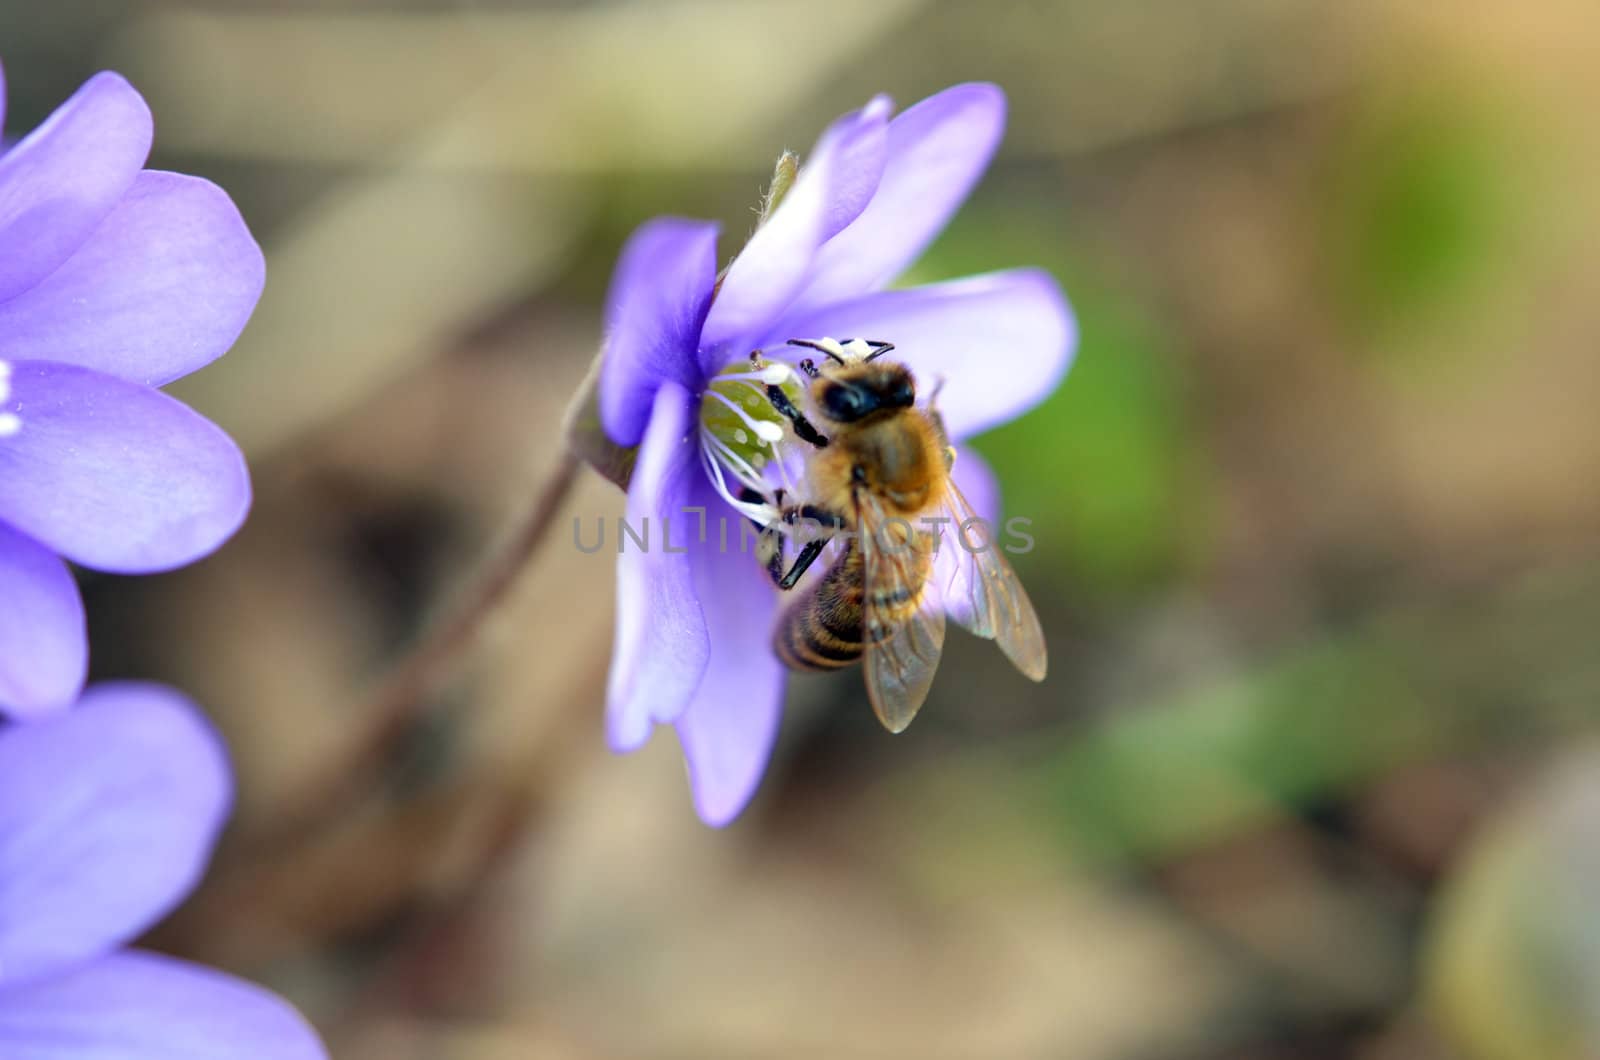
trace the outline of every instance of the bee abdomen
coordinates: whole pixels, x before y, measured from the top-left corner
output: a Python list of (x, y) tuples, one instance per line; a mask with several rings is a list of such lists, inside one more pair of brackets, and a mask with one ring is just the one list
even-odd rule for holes
[(818, 620), (817, 616), (810, 612), (801, 612), (794, 615), (781, 627), (774, 647), (781, 661), (794, 670), (831, 670), (840, 669), (859, 661), (864, 647), (859, 639), (849, 640), (843, 638)]
[(774, 651), (785, 665), (798, 670), (838, 670), (859, 660), (864, 650), (862, 639), (862, 586), (859, 560), (847, 554), (825, 576), (821, 584), (790, 605), (774, 637)]

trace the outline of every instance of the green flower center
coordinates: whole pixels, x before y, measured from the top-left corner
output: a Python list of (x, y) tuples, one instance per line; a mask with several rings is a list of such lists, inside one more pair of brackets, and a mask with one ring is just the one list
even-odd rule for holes
[(702, 458), (709, 478), (721, 496), (743, 514), (767, 523), (777, 517), (776, 487), (765, 473), (775, 462), (782, 473), (782, 447), (788, 435), (788, 423), (772, 404), (766, 388), (776, 385), (796, 405), (802, 400), (801, 386), (794, 370), (780, 362), (742, 360), (726, 367), (712, 380), (702, 396), (698, 432)]

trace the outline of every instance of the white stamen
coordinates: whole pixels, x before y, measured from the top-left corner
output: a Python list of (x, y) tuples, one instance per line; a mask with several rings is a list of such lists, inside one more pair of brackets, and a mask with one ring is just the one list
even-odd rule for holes
[(759, 486), (754, 486), (764, 499), (762, 503), (752, 503), (735, 496), (729, 488), (720, 462), (711, 451), (711, 445), (718, 443), (704, 429), (700, 433), (700, 454), (703, 466), (716, 491), (736, 511), (765, 525), (778, 521), (779, 515), (776, 505), (769, 500), (766, 491)]
[(872, 348), (865, 340), (857, 338), (849, 341), (841, 347), (842, 352), (848, 354), (850, 359), (864, 359), (872, 353)]
[(794, 370), (787, 365), (779, 362), (772, 362), (759, 374), (762, 381), (768, 385), (780, 385), (795, 376)]
[[(730, 425), (718, 415), (719, 426), (713, 428), (703, 410), (698, 434), (699, 454), (707, 477), (720, 497), (737, 512), (781, 533), (789, 533), (776, 497), (796, 495), (797, 473), (783, 445), (788, 436), (788, 423), (771, 418), (770, 387), (790, 385), (798, 379), (799, 371), (785, 362), (754, 360), (749, 371), (730, 371), (719, 374), (704, 395), (734, 414), (739, 423)], [(725, 383), (743, 384), (743, 389), (720, 386)], [(704, 410), (714, 410), (713, 401), (705, 401)], [(836, 341), (828, 340), (833, 350), (841, 351)]]
[[(779, 443), (783, 441), (785, 434), (782, 425), (766, 420), (757, 420), (745, 414), (725, 398), (713, 391), (714, 395), (720, 398), (737, 413), (763, 443), (771, 448), (775, 458), (780, 455)], [(763, 453), (754, 453), (751, 459), (757, 474), (766, 467), (768, 458)], [(785, 489), (792, 490), (794, 485), (787, 473), (787, 467), (780, 458), (778, 462), (783, 481), (782, 484)], [(714, 437), (712, 440), (719, 450), (726, 450), (726, 446)]]
[(779, 385), (795, 377), (795, 370), (784, 362), (767, 362), (757, 370), (739, 373), (727, 372), (717, 375), (717, 381), (742, 381), (754, 385), (758, 382), (764, 385)]
[(707, 434), (706, 440), (712, 457), (737, 477), (742, 484), (763, 493), (767, 491), (769, 487), (758, 469), (759, 465), (753, 466), (751, 462), (713, 434)]
[(775, 443), (783, 438), (783, 430), (781, 426), (768, 420), (757, 420), (742, 409), (732, 400), (716, 390), (711, 390), (707, 393), (716, 399), (737, 415), (762, 441), (768, 444)]
[(725, 467), (735, 475), (743, 484), (759, 491), (764, 491), (765, 485), (757, 470), (748, 462), (718, 439), (708, 435), (707, 439), (712, 457), (720, 467)]

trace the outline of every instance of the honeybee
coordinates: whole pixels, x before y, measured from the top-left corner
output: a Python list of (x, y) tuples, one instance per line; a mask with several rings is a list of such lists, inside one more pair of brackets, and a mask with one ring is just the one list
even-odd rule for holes
[[(774, 635), (774, 651), (787, 666), (801, 670), (834, 670), (863, 660), (867, 692), (880, 722), (893, 733), (906, 729), (924, 702), (942, 653), (947, 613), (976, 635), (994, 640), (1022, 674), (1038, 682), (1046, 675), (1047, 653), (1039, 621), (1024, 590), (993, 539), (981, 550), (955, 539), (941, 542), (949, 554), (939, 557), (940, 537), (923, 520), (941, 518), (953, 538), (976, 517), (949, 474), (955, 457), (937, 411), (916, 408), (916, 383), (905, 364), (879, 359), (895, 347), (875, 340), (793, 339), (789, 344), (814, 349), (827, 357), (820, 368), (810, 360), (800, 362), (818, 423), (813, 423), (777, 385), (766, 388), (769, 401), (790, 421), (796, 435), (816, 448), (808, 463), (806, 503), (783, 507), (781, 517), (791, 523), (806, 519), (844, 541), (827, 573), (811, 582), (785, 607)], [(831, 539), (820, 534), (801, 548), (791, 569), (783, 572), (781, 552), (768, 563), (778, 587), (791, 591)]]

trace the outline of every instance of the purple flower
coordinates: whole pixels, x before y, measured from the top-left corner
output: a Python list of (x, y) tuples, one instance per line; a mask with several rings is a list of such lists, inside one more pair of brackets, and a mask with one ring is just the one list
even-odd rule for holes
[(289, 1005), (258, 987), (180, 960), (125, 947), (179, 903), (201, 877), (231, 801), (231, 779), (221, 742), (188, 701), (161, 686), (129, 683), (94, 687), (73, 710), (25, 725), (0, 726), (0, 1055), (10, 1060), (312, 1060), (326, 1056), (314, 1033)]
[[(614, 749), (631, 750), (646, 742), (654, 724), (674, 723), (685, 752), (696, 809), (713, 826), (731, 821), (750, 799), (771, 754), (786, 676), (769, 645), (780, 596), (757, 560), (719, 543), (716, 529), (700, 540), (683, 511), (703, 506), (713, 527), (723, 517), (761, 516), (740, 498), (739, 483), (785, 462), (773, 439), (771, 465), (758, 449), (782, 432), (768, 419), (735, 408), (721, 382), (750, 369), (749, 352), (760, 347), (772, 357), (790, 336), (887, 339), (921, 380), (946, 382), (938, 403), (952, 437), (958, 440), (1017, 416), (1044, 398), (1062, 379), (1075, 344), (1075, 324), (1055, 281), (1042, 271), (1023, 269), (908, 289), (885, 290), (943, 228), (985, 170), (1003, 132), (1005, 97), (995, 85), (969, 84), (947, 89), (890, 120), (891, 104), (881, 96), (827, 128), (784, 196), (718, 281), (717, 226), (701, 221), (662, 218), (645, 224), (626, 245), (613, 279), (597, 393), (600, 424), (615, 447), (636, 447), (626, 506), (629, 525), (676, 523), (675, 550), (629, 548), (620, 556), (616, 643), (608, 690), (608, 733)], [(997, 490), (977, 456), (963, 451), (955, 465), (958, 484), (980, 514), (997, 511)], [(714, 422), (731, 414), (749, 418), (730, 434)]]
[(95, 76), (41, 125), (0, 157), (0, 712), (22, 718), (65, 707), (76, 698), (85, 676), (86, 656), (83, 608), (64, 559), (96, 570), (139, 574), (179, 567), (213, 551), (239, 527), (249, 506), (250, 486), (242, 455), (224, 432), (157, 389), (222, 355), (241, 331), (260, 294), (265, 270), (261, 254), (228, 196), (208, 181), (142, 168), (152, 142), (152, 117), (138, 93), (115, 73)]

